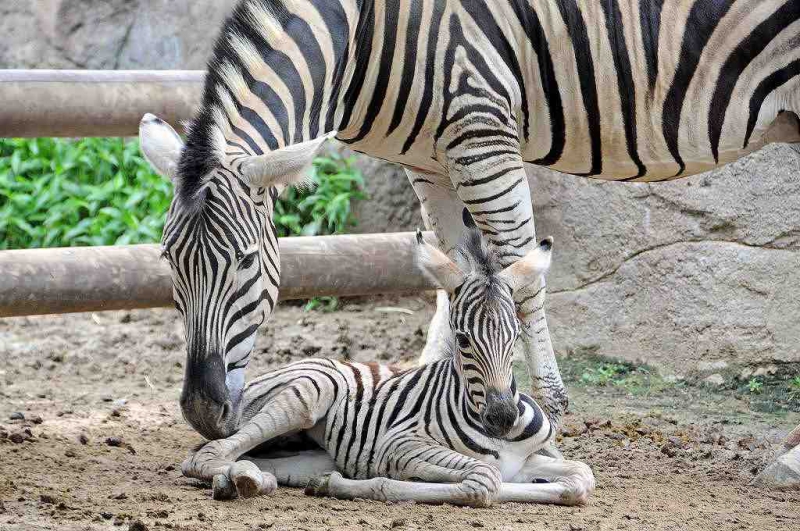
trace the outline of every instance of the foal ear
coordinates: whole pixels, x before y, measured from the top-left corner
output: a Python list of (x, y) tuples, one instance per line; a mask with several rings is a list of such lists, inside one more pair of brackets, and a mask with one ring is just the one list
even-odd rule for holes
[(421, 270), (437, 285), (449, 293), (453, 293), (457, 288), (463, 284), (465, 276), (456, 263), (451, 260), (447, 255), (432, 245), (424, 241), (421, 231), (417, 230), (416, 237), (416, 261)]
[(181, 138), (170, 125), (153, 114), (147, 113), (142, 118), (139, 128), (140, 148), (145, 158), (156, 172), (174, 182), (177, 175), (178, 164), (184, 144)]
[(513, 291), (517, 291), (535, 282), (546, 273), (550, 266), (553, 241), (552, 237), (548, 237), (541, 241), (538, 247), (530, 251), (522, 258), (499, 273), (498, 276), (507, 282)]
[(333, 132), (316, 139), (292, 145), (261, 155), (248, 157), (242, 161), (240, 166), (242, 175), (246, 181), (255, 186), (268, 187), (282, 184), (287, 185), (300, 183), (307, 179), (308, 170), (311, 166), (314, 159), (324, 143), (329, 139), (334, 137), (337, 133)]

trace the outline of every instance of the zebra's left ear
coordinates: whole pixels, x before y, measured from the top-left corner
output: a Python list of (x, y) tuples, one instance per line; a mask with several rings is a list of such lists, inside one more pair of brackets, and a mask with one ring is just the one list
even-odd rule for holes
[(334, 137), (337, 133), (333, 132), (316, 139), (288, 146), (262, 155), (248, 157), (240, 161), (240, 171), (245, 180), (255, 186), (269, 187), (281, 184), (288, 185), (301, 183), (308, 178), (308, 171), (321, 147), (327, 140)]
[(464, 283), (465, 276), (456, 263), (451, 260), (447, 255), (432, 245), (424, 241), (421, 231), (417, 230), (416, 237), (416, 260), (418, 265), (423, 272), (433, 280), (435, 284), (449, 293), (453, 293), (456, 289)]
[(512, 289), (515, 292), (535, 282), (546, 273), (550, 267), (553, 241), (552, 237), (548, 237), (541, 241), (539, 246), (529, 252), (522, 258), (499, 273), (498, 276), (507, 282)]

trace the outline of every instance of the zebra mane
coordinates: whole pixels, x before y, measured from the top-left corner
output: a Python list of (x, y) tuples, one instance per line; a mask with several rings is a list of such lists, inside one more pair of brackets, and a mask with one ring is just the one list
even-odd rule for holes
[(207, 72), (200, 106), (195, 116), (187, 125), (187, 133), (185, 145), (179, 162), (176, 186), (176, 194), (184, 206), (201, 210), (205, 201), (204, 185), (210, 174), (223, 164), (218, 120), (222, 119), (219, 110), (224, 107), (220, 95), (220, 91), (231, 94), (231, 88), (227, 86), (222, 77), (223, 65), (227, 63), (238, 65), (242, 62), (230, 39), (231, 35), (251, 35), (254, 30), (248, 12), (249, 5), (256, 2), (273, 13), (277, 13), (281, 4), (272, 0), (240, 0), (222, 26), (207, 65)]
[(456, 261), (462, 270), (483, 277), (490, 280), (503, 269), (495, 249), (490, 243), (486, 242), (480, 230), (475, 224), (469, 212), (465, 209), (463, 214), (463, 218), (466, 230), (456, 250)]

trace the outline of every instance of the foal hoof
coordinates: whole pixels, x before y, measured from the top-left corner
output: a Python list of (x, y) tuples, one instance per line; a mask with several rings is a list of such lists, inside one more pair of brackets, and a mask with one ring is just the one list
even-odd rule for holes
[(309, 496), (324, 497), (329, 495), (330, 480), (334, 473), (321, 476), (314, 477), (310, 479), (305, 489), (304, 493)]
[(235, 486), (231, 480), (225, 474), (218, 474), (213, 477), (212, 484), (212, 498), (215, 500), (222, 501), (234, 499), (237, 497), (237, 491)]

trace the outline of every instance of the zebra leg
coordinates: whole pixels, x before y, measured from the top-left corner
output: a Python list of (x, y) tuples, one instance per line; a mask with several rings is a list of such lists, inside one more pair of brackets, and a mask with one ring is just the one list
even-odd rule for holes
[[(486, 239), (496, 247), (504, 266), (510, 265), (537, 245), (530, 189), (521, 156), (508, 154), (504, 147), (503, 156), (466, 152), (451, 155), (449, 169), (451, 178), (461, 198)], [(559, 372), (546, 321), (544, 307), (546, 289), (543, 277), (540, 281), (514, 293), (522, 326), (521, 343), (524, 358), (533, 386), (531, 394), (543, 408), (556, 431), (568, 404), (568, 396)]]
[[(243, 454), (264, 443), (283, 434), (311, 429), (327, 413), (328, 405), (322, 398), (328, 393), (318, 393), (306, 379), (299, 379), (263, 404), (261, 411), (240, 426), (235, 434), (225, 439), (210, 441), (182, 464), (182, 471), (185, 476), (212, 482), (214, 499), (229, 499), (238, 495), (242, 497), (251, 497), (272, 493), (277, 487), (276, 477), (268, 472), (263, 472), (252, 462), (247, 460), (237, 461)], [(316, 402), (300, 397), (319, 397)]]
[(261, 471), (270, 473), (275, 476), (279, 485), (298, 488), (305, 488), (312, 479), (334, 472), (338, 469), (333, 459), (325, 450), (308, 450), (289, 456), (262, 458), (249, 458)]
[(567, 505), (584, 505), (595, 488), (595, 479), (589, 466), (581, 462), (556, 459), (534, 454), (529, 457), (522, 469), (510, 482), (503, 484), (497, 497), (498, 502), (549, 503)]
[[(464, 206), (448, 179), (436, 175), (418, 174), (407, 169), (407, 175), (422, 205), (422, 213), (426, 228), (434, 232), (438, 240), (439, 248), (449, 255), (457, 245), (463, 233), (462, 212)], [(442, 358), (452, 351), (453, 338), (449, 320), (449, 299), (445, 290), (437, 290), (437, 309), (434, 317), (429, 326), (426, 345), (419, 360), (420, 366), (434, 362)]]
[[(412, 451), (418, 456), (403, 462), (403, 469), (389, 474), (399, 479), (380, 477), (364, 480), (353, 480), (345, 478), (337, 472), (317, 478), (308, 484), (305, 492), (309, 495), (334, 497), (340, 499), (353, 499), (358, 498), (382, 501), (411, 501), (430, 504), (449, 504), (476, 507), (491, 507), (502, 484), (501, 472), (495, 467), (451, 450), (425, 441)], [(407, 453), (417, 444), (412, 442), (410, 447), (401, 443), (394, 446), (396, 452), (402, 446)], [(447, 462), (447, 467), (439, 464)], [(390, 453), (389, 460), (393, 460)]]

